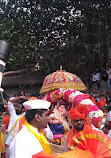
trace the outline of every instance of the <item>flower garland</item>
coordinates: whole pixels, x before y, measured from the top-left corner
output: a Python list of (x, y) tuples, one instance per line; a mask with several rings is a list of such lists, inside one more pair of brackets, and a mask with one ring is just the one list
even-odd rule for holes
[(89, 94), (79, 94), (81, 95), (76, 95), (74, 99), (73, 104), (74, 105), (82, 104), (82, 101), (88, 99), (89, 99)]
[[(102, 109), (101, 111), (95, 103), (94, 105), (94, 103), (90, 98), (89, 94), (85, 93), (87, 94), (85, 94), (77, 90), (71, 89), (65, 89), (61, 88), (56, 90), (46, 93), (45, 95), (44, 95), (42, 99), (45, 100), (46, 100), (52, 103), (56, 104), (59, 99), (62, 98), (66, 100), (68, 102), (73, 104), (73, 106), (80, 109), (81, 107), (82, 112), (86, 112), (85, 113), (92, 121), (96, 119), (97, 122), (101, 119), (98, 119), (96, 118), (103, 117), (103, 114)], [(80, 105), (82, 106), (77, 106)], [(94, 117), (95, 119), (93, 119)]]
[[(41, 130), (39, 132), (37, 130), (35, 127), (29, 124), (27, 121), (25, 121), (25, 125), (28, 129), (38, 140), (43, 148), (45, 152), (46, 151), (48, 154), (52, 155), (52, 152), (49, 144), (43, 133)], [(40, 134), (39, 134), (40, 133)]]
[(42, 97), (42, 100), (46, 100), (52, 103), (56, 103), (58, 99), (62, 98), (64, 94), (64, 89), (62, 88), (58, 89), (47, 93)]
[[(96, 121), (98, 122), (100, 119), (97, 119), (98, 118), (103, 117), (103, 113), (102, 110), (101, 110), (96, 106), (98, 105), (95, 105), (92, 101), (89, 96), (90, 95), (86, 93), (86, 94), (80, 92), (80, 91), (69, 89), (68, 89), (64, 91), (64, 99), (68, 101), (69, 102), (73, 103), (73, 106), (77, 109), (82, 110), (82, 112), (86, 112), (85, 113), (92, 121), (96, 119)], [(95, 119), (93, 119), (94, 117)], [(79, 106), (80, 105), (82, 106)]]

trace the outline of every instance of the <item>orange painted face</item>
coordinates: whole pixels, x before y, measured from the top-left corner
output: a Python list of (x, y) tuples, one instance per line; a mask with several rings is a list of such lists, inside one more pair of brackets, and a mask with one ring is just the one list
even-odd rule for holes
[(60, 105), (58, 108), (58, 110), (62, 115), (66, 115), (67, 112), (65, 106), (64, 105)]

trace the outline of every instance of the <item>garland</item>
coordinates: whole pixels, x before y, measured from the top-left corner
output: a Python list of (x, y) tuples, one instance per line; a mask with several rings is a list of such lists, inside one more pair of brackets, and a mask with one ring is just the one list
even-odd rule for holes
[(37, 129), (31, 125), (26, 121), (25, 120), (25, 124), (29, 131), (38, 139), (44, 150), (45, 151), (49, 154), (52, 155), (52, 150), (51, 152), (50, 146), (42, 131), (39, 131), (40, 134), (37, 133)]

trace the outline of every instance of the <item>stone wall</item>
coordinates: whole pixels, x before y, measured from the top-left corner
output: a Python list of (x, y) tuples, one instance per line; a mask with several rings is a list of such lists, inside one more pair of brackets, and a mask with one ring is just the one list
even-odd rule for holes
[[(107, 81), (102, 81), (104, 82), (100, 82), (100, 91), (104, 90), (108, 90)], [(93, 91), (94, 89), (98, 89), (97, 84), (95, 82), (92, 86), (90, 90), (88, 87), (89, 87), (89, 83), (88, 82), (86, 86), (87, 86), (87, 93), (89, 93)]]

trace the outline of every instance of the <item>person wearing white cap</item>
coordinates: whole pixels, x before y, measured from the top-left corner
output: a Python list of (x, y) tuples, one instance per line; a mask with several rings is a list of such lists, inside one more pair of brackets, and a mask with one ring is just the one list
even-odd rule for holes
[(50, 154), (52, 154), (49, 144), (47, 140), (43, 134), (42, 131), (42, 129), (46, 128), (48, 123), (50, 111), (49, 108), (51, 103), (50, 102), (38, 99), (36, 100), (30, 100), (23, 103), (23, 105), (27, 110), (25, 116), (26, 120), (24, 126), (23, 124), (23, 128), (20, 131), (16, 136), (12, 142), (10, 148), (10, 158), (32, 158), (32, 154), (33, 155), (39, 152), (44, 150), (45, 151)]
[(10, 115), (10, 119), (8, 127), (8, 134), (7, 134), (5, 139), (6, 151), (6, 158), (9, 158), (10, 157), (9, 153), (10, 145), (13, 139), (13, 133), (14, 127), (16, 120), (22, 116), (26, 115), (25, 114), (23, 105), (22, 105), (26, 100), (24, 96), (21, 96), (17, 97), (13, 97), (9, 99), (8, 104), (8, 110)]

